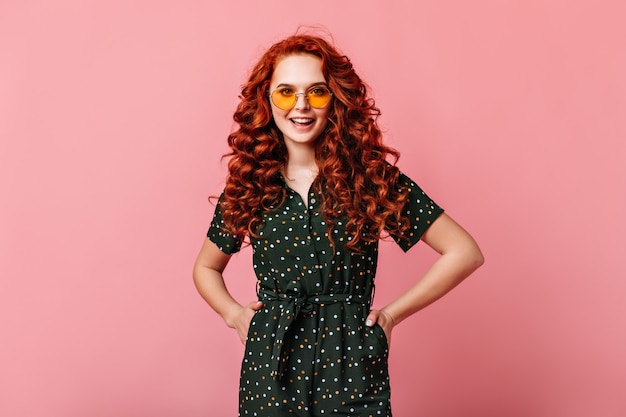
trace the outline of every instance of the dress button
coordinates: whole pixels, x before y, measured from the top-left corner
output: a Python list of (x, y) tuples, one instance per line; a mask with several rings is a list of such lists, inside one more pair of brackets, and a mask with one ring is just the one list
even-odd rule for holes
[(311, 198), (310, 200), (311, 204), (313, 204), (317, 201), (316, 200), (315, 198)]

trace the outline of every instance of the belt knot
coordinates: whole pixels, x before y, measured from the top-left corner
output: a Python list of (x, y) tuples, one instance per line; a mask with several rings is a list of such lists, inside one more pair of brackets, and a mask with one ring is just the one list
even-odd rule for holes
[(370, 296), (366, 294), (339, 294), (335, 293), (311, 295), (304, 295), (295, 297), (285, 293), (279, 293), (261, 289), (259, 292), (259, 300), (265, 303), (274, 302), (279, 302), (283, 304), (277, 320), (276, 340), (271, 349), (271, 364), (272, 362), (271, 376), (279, 380), (284, 374), (289, 357), (291, 337), (291, 333), (295, 320), (302, 314), (306, 314), (311, 313), (316, 307), (322, 307), (328, 304), (341, 302), (351, 304), (370, 304)]

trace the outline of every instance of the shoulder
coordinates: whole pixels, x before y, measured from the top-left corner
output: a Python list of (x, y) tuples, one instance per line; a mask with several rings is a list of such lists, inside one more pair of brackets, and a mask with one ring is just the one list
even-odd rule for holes
[(406, 189), (410, 192), (415, 189), (422, 191), (421, 187), (410, 177), (402, 171), (403, 170), (398, 169), (398, 175), (395, 183), (396, 187), (402, 189)]

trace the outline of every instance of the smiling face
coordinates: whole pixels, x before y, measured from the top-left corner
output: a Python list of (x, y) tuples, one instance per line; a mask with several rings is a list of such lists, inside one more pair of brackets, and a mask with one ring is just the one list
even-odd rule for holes
[(270, 100), (273, 118), (278, 128), (282, 133), (288, 150), (299, 144), (305, 144), (312, 145), (324, 130), (328, 121), (327, 117), (332, 103), (328, 103), (324, 108), (316, 108), (311, 106), (304, 93), (313, 87), (321, 85), (326, 87), (326, 82), (322, 72), (321, 59), (315, 56), (306, 54), (300, 54), (286, 56), (279, 61), (275, 68), (270, 84), (270, 93), (279, 88), (287, 88), (298, 94), (296, 102), (293, 108), (286, 110), (279, 108)]

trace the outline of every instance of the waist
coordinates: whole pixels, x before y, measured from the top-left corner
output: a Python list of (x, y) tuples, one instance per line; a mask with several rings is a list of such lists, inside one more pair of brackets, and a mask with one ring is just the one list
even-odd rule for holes
[(293, 303), (297, 306), (302, 307), (306, 305), (310, 305), (323, 306), (327, 304), (340, 303), (367, 305), (371, 305), (371, 294), (330, 293), (322, 294), (294, 294), (270, 291), (271, 290), (260, 289), (258, 293), (259, 300), (263, 302), (274, 302)]

